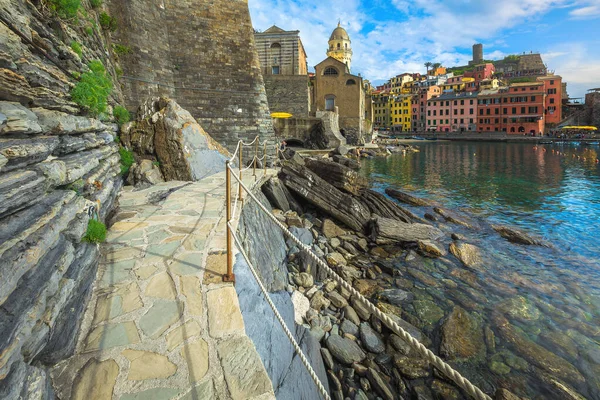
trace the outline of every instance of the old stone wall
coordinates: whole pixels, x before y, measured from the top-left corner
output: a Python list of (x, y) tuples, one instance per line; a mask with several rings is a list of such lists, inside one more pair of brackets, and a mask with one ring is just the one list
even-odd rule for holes
[(233, 152), (239, 139), (250, 140), (259, 134), (262, 138), (270, 138), (274, 136), (264, 85), (254, 41), (253, 29), (246, 1), (240, 0), (109, 0), (108, 5), (111, 13), (117, 17), (120, 28), (114, 35), (116, 41), (132, 48), (132, 53), (122, 57), (123, 72), (123, 90), (129, 108), (135, 109), (140, 98), (163, 96), (172, 98), (195, 117), (206, 132)]
[(289, 76), (283, 75), (269, 75), (264, 77), (265, 85), (269, 106), (271, 112), (283, 112), (290, 113), (297, 118), (304, 118), (308, 117), (310, 109), (309, 88), (308, 86), (309, 80), (307, 75), (293, 75)]
[(586, 94), (585, 100), (585, 104), (587, 123), (589, 125), (600, 127), (600, 92), (593, 91)]
[[(69, 92), (76, 82), (74, 76), (85, 71), (84, 64), (95, 59), (102, 60), (110, 76), (115, 76), (115, 69), (110, 61), (102, 32), (89, 21), (97, 21), (97, 13), (90, 9), (86, 20), (60, 20), (43, 3), (18, 0), (0, 0), (0, 399), (54, 399), (46, 368), (69, 356), (73, 351), (83, 312), (98, 265), (98, 246), (82, 241), (88, 225), (90, 206), (99, 207), (99, 219), (104, 220), (111, 209), (121, 184), (119, 147), (113, 142), (117, 126), (82, 116), (82, 110), (70, 100)], [(71, 50), (71, 42), (78, 42), (83, 50), (81, 56)], [(109, 102), (113, 104), (121, 98), (117, 84)]]

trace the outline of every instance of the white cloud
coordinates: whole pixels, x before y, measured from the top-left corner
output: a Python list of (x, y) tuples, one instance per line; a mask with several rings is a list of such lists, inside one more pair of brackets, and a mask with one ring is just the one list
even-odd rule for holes
[[(326, 58), (327, 41), (339, 18), (350, 35), (354, 52), (352, 69), (378, 84), (401, 72), (424, 72), (424, 61), (439, 62), (447, 66), (466, 64), (471, 58), (470, 49), (473, 43), (484, 42), (485, 58), (497, 59), (512, 53), (538, 49), (510, 49), (501, 35), (509, 29), (518, 29), (518, 35), (529, 35), (533, 32), (551, 29), (551, 25), (540, 22), (545, 14), (558, 8), (565, 8), (565, 17), (579, 18), (597, 11), (600, 16), (600, 0), (503, 0), (502, 5), (489, 1), (463, 0), (392, 0), (390, 4), (402, 12), (401, 20), (391, 20), (384, 13), (375, 19), (368, 16), (360, 0), (250, 0), (250, 9), (255, 27), (264, 30), (274, 24), (286, 30), (299, 30), (309, 58), (309, 68)], [(550, 46), (554, 44), (541, 42), (541, 46)], [(560, 65), (572, 65), (563, 60)], [(377, 2), (370, 2), (371, 7)]]

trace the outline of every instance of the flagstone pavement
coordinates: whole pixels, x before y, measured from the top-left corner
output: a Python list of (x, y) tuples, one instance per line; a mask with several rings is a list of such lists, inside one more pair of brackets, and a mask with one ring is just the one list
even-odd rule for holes
[[(166, 182), (141, 191), (126, 188), (120, 196), (118, 213), (101, 250), (102, 256), (91, 299), (84, 317), (76, 354), (53, 369), (52, 376), (57, 396), (62, 399), (166, 400), (171, 399), (274, 399), (273, 388), (253, 343), (246, 335), (235, 289), (231, 283), (223, 283), (222, 278), (226, 271), (225, 190), (225, 172), (192, 183), (184, 182)], [(248, 174), (244, 181), (249, 184), (255, 180)]]

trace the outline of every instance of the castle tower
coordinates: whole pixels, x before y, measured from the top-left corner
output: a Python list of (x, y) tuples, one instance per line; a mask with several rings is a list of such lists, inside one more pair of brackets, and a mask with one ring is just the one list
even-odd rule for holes
[(327, 56), (334, 58), (346, 64), (350, 71), (352, 55), (351, 42), (348, 34), (345, 29), (341, 27), (339, 22), (338, 25), (333, 31), (328, 42), (329, 46), (327, 53)]

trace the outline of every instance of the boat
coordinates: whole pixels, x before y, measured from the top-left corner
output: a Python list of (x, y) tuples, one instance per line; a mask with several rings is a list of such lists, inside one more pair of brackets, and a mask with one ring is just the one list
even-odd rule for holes
[(554, 144), (554, 142), (550, 140), (542, 140), (544, 141), (539, 141), (538, 144)]
[(437, 141), (438, 140), (437, 137), (433, 137), (431, 138), (425, 138), (425, 140), (433, 141)]
[(412, 136), (409, 138), (416, 140), (425, 140), (425, 138), (418, 136)]

